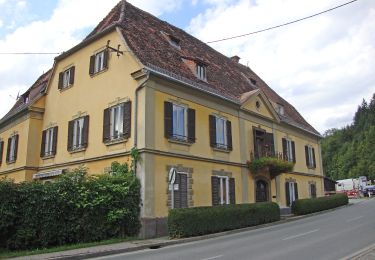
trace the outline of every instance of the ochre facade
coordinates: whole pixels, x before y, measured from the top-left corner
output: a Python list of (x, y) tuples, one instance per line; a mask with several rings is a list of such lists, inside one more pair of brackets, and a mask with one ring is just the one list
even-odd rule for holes
[[(131, 149), (135, 147), (140, 151), (141, 159), (137, 167), (137, 173), (142, 185), (142, 219), (146, 219), (143, 225), (152, 230), (157, 223), (157, 219), (166, 217), (171, 206), (171, 192), (168, 183), (168, 173), (172, 167), (182, 174), (186, 174), (185, 193), (187, 207), (212, 206), (214, 198), (212, 183), (215, 176), (233, 179), (231, 194), (226, 190), (229, 186), (220, 186), (220, 196), (230, 196), (237, 203), (253, 203), (260, 199), (277, 202), (281, 207), (287, 206), (287, 191), (288, 183), (298, 183), (298, 191), (294, 191), (298, 198), (308, 198), (314, 196), (323, 196), (323, 172), (321, 160), (320, 134), (282, 119), (282, 112), (277, 112), (274, 102), (260, 88), (246, 93), (236, 102), (216, 93), (204, 91), (189, 81), (171, 74), (158, 72), (141, 60), (129, 46), (130, 41), (117, 26), (112, 26), (100, 32), (57, 58), (45, 84), (40, 89), (40, 94), (18, 106), (22, 109), (12, 111), (0, 121), (0, 141), (4, 142), (0, 172), (0, 177), (13, 178), (15, 182), (49, 180), (55, 177), (42, 174), (56, 172), (63, 175), (63, 170), (86, 166), (89, 174), (105, 174), (112, 161), (129, 162)], [(248, 167), (248, 162), (254, 159), (255, 150), (254, 136), (255, 130), (273, 135), (273, 150), (281, 154), (284, 149), (283, 139), (292, 140), (295, 164), (292, 172), (272, 176), (267, 171), (256, 173), (251, 172)], [(166, 137), (166, 103), (174, 104), (195, 111), (194, 127), (196, 136), (192, 142)], [(129, 137), (108, 143), (103, 142), (103, 110), (131, 101), (130, 132)], [(67, 150), (69, 126), (68, 122), (89, 115), (88, 133), (88, 141), (85, 148), (72, 151)], [(210, 116), (218, 117), (230, 122), (231, 137), (231, 149), (214, 148), (210, 142)], [(56, 148), (50, 156), (41, 156), (42, 132), (53, 127), (58, 127)], [(91, 56), (104, 50), (108, 52), (107, 68), (93, 75), (89, 74)], [(59, 90), (59, 74), (74, 66), (74, 84)], [(8, 139), (18, 134), (17, 157), (15, 161), (7, 161)], [(306, 152), (307, 146), (314, 150), (314, 167), (307, 165)], [(211, 73), (207, 66), (207, 82), (210, 82)], [(311, 185), (314, 185), (316, 194), (312, 194)], [(37, 88), (37, 84), (30, 89)]]

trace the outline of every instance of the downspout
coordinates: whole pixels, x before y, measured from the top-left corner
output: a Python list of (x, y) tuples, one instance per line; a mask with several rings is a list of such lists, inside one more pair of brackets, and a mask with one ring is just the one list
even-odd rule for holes
[[(138, 128), (138, 94), (140, 90), (144, 87), (149, 78), (149, 73), (147, 73), (145, 80), (139, 84), (135, 91), (135, 121), (134, 138), (134, 147), (137, 148)], [(134, 174), (136, 177), (137, 169), (137, 164), (135, 164), (134, 169)]]

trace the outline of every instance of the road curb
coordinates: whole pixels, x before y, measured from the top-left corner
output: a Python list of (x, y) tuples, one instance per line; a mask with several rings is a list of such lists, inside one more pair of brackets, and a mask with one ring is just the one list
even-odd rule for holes
[[(339, 207), (323, 211), (313, 213), (305, 215), (288, 217), (288, 218), (273, 222), (265, 224), (255, 226), (232, 230), (200, 236), (186, 238), (166, 240), (167, 241), (145, 243), (141, 245), (137, 245), (130, 247), (115, 249), (108, 248), (101, 251), (94, 252), (90, 252), (76, 253), (67, 251), (63, 251), (55, 253), (61, 255), (51, 256), (53, 253), (38, 255), (31, 255), (16, 259), (50, 259), (73, 260), (77, 260), (97, 257), (101, 257), (116, 254), (138, 251), (151, 248), (155, 249), (168, 246), (198, 241), (214, 238), (221, 237), (227, 235), (240, 233), (278, 225), (295, 221), (313, 216), (331, 212), (336, 210), (350, 206), (355, 204), (347, 204)], [(90, 247), (92, 248), (87, 248), (87, 250), (93, 249), (96, 247)], [(106, 245), (109, 247), (112, 245)]]
[[(354, 253), (353, 254), (343, 258), (340, 260), (356, 260), (365, 259), (367, 259), (362, 257), (366, 257), (371, 251), (375, 251), (375, 244), (373, 244), (365, 248), (361, 249), (361, 250)], [(369, 257), (368, 259), (370, 259)]]

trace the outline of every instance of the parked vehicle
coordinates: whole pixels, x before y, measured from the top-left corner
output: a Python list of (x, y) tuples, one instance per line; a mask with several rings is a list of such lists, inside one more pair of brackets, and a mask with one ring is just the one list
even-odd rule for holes
[(375, 185), (369, 185), (365, 186), (365, 187), (363, 191), (363, 195), (367, 197), (368, 195), (368, 197), (375, 196)]
[[(371, 186), (367, 186), (367, 177), (365, 176), (361, 176), (357, 179), (350, 179), (338, 180), (336, 186), (336, 192), (341, 192), (346, 193), (349, 198), (358, 198), (362, 196), (368, 196), (368, 191), (370, 191), (370, 196), (374, 194), (375, 195), (372, 188), (367, 189), (366, 187), (370, 187)], [(375, 190), (375, 185), (374, 187), (374, 192)]]

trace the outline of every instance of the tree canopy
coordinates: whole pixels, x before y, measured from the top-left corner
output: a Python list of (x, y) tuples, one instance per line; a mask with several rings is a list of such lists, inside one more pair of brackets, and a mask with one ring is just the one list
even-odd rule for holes
[(368, 104), (364, 99), (355, 113), (352, 124), (349, 125), (340, 129), (333, 129), (327, 130), (324, 134), (324, 138), (322, 141), (322, 152), (324, 172), (326, 176), (334, 180), (350, 178), (356, 178), (360, 176), (367, 176), (368, 179), (375, 180), (375, 93)]

